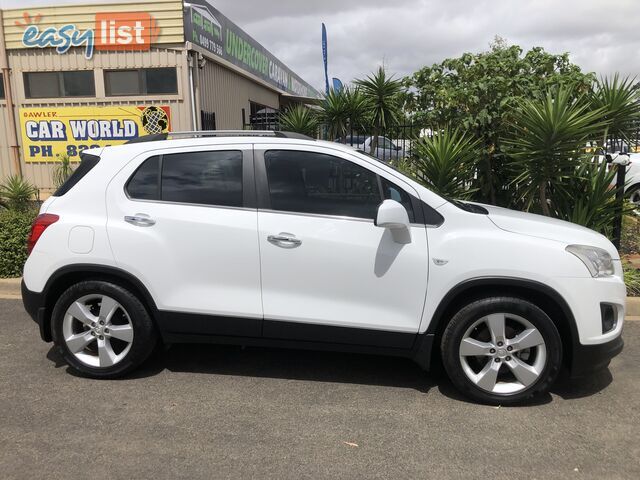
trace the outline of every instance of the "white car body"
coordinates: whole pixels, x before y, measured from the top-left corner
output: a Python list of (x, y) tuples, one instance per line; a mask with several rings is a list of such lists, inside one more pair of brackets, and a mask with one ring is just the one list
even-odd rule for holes
[[(180, 341), (180, 335), (193, 335), (193, 325), (200, 325), (204, 333), (228, 338), (235, 335), (301, 341), (322, 340), (338, 327), (373, 338), (355, 342), (372, 347), (411, 348), (415, 339), (434, 335), (445, 301), (466, 284), (483, 285), (493, 282), (497, 289), (509, 285), (553, 293), (567, 309), (575, 349), (608, 345), (622, 334), (626, 294), (619, 254), (607, 238), (589, 229), (558, 220), (484, 205), (489, 214), (469, 213), (384, 164), (337, 143), (293, 139), (240, 137), (178, 139), (111, 147), (85, 152), (101, 157), (96, 166), (64, 196), (50, 198), (42, 205), (41, 212), (59, 215), (60, 220), (48, 227), (39, 239), (24, 268), (24, 289), (28, 295), (43, 297), (61, 271), (82, 271), (87, 266), (122, 272), (143, 286), (151, 297), (159, 326), (166, 341)], [(324, 215), (298, 214), (263, 208), (235, 208), (130, 199), (123, 187), (147, 157), (178, 152), (229, 150), (240, 150), (251, 165), (260, 159), (259, 153), (273, 149), (312, 152), (344, 159), (390, 181), (433, 209), (443, 220), (439, 226), (413, 222), (409, 227), (410, 243), (397, 243), (389, 229), (379, 227), (369, 220)], [(564, 249), (575, 244), (602, 248), (613, 258), (614, 274), (594, 278), (581, 260)], [(601, 303), (615, 308), (615, 329), (603, 333)], [(42, 337), (49, 340), (46, 299), (42, 301), (34, 314), (40, 322)], [(296, 248), (281, 248), (268, 237), (287, 234), (302, 243)], [(124, 221), (131, 216), (153, 219), (154, 224), (147, 227)], [(329, 327), (322, 331), (304, 327)], [(170, 319), (172, 314), (179, 314), (177, 322)], [(381, 342), (376, 335), (392, 338)]]

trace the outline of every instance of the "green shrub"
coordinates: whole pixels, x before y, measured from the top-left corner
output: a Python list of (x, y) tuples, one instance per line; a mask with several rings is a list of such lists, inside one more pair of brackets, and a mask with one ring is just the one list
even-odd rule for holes
[(632, 296), (640, 296), (640, 270), (636, 268), (629, 262), (624, 261), (623, 264), (624, 275), (624, 279), (627, 289), (627, 295)]
[(31, 225), (37, 213), (35, 210), (29, 209), (27, 210), (6, 210), (0, 211), (0, 277), (4, 278), (21, 276), (24, 264), (27, 258), (26, 243), (30, 230)]
[(1, 205), (9, 209), (20, 210), (26, 210), (31, 208), (33, 197), (37, 192), (37, 188), (19, 175), (14, 175), (6, 178), (0, 186), (0, 205)]

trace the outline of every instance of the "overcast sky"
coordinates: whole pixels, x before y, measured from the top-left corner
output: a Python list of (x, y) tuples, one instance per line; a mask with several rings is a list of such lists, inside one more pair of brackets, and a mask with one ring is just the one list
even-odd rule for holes
[[(510, 43), (524, 47), (541, 46), (553, 53), (570, 52), (572, 60), (584, 69), (604, 76), (616, 71), (634, 76), (640, 74), (640, 1), (634, 0), (301, 0), (212, 0), (212, 4), (262, 44), (303, 78), (320, 90), (324, 90), (321, 44), (321, 22), (327, 25), (329, 44), (329, 75), (337, 77), (346, 83), (357, 77), (366, 75), (383, 62), (389, 71), (399, 76), (410, 74), (419, 68), (468, 51), (475, 52), (486, 50), (495, 35), (500, 35)], [(77, 3), (72, 0), (0, 0), (0, 7), (7, 8)]]

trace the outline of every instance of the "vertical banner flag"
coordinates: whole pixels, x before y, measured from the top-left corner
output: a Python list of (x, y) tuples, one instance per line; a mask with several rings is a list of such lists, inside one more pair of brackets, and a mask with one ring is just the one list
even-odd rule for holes
[(334, 77), (332, 80), (333, 86), (333, 90), (337, 92), (338, 94), (343, 88), (343, 84), (340, 79)]
[(324, 23), (322, 23), (322, 48), (324, 68), (325, 77), (326, 93), (328, 96), (329, 92), (328, 69), (328, 60), (327, 35), (326, 28)]

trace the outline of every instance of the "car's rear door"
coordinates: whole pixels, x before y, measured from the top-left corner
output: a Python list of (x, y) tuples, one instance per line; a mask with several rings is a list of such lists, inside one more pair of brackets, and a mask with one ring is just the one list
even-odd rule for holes
[(158, 150), (136, 157), (110, 183), (107, 194), (109, 240), (118, 266), (136, 276), (150, 291), (160, 312), (160, 319), (170, 333), (189, 333), (260, 336), (262, 312), (260, 285), (260, 272), (252, 152), (252, 146), (232, 144), (195, 148)]

